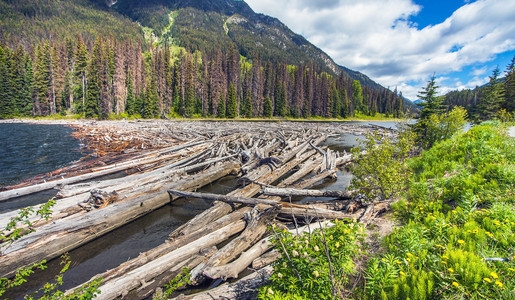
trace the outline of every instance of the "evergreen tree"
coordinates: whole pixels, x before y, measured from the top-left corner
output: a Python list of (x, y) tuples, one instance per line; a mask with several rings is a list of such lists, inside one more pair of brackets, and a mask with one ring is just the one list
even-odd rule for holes
[(484, 95), (479, 107), (480, 116), (481, 120), (487, 120), (492, 119), (499, 110), (503, 99), (504, 88), (501, 77), (499, 79), (500, 72), (498, 66), (490, 76), (490, 80), (485, 89)]
[(363, 103), (363, 94), (361, 85), (359, 81), (355, 80), (354, 79), (352, 86), (352, 98), (354, 109), (362, 113), (365, 113), (365, 107)]
[(336, 118), (341, 116), (342, 106), (340, 95), (337, 89), (334, 81), (333, 80), (331, 87), (330, 93), (331, 103), (331, 117)]
[(91, 118), (99, 115), (100, 111), (100, 98), (101, 94), (100, 93), (102, 84), (101, 83), (102, 61), (102, 49), (101, 40), (97, 39), (94, 46), (92, 56), (88, 67), (87, 88), (86, 101), (84, 110), (85, 110), (85, 118)]
[(4, 49), (0, 45), (0, 103), (0, 118), (9, 118), (12, 113), (12, 107), (10, 99), (6, 95), (7, 90), (8, 86), (8, 81), (7, 74), (8, 76), (6, 57)]
[(263, 113), (264, 117), (269, 118), (271, 118), (273, 114), (273, 111), (272, 102), (269, 96), (266, 96), (265, 100), (264, 105)]
[(46, 43), (38, 46), (36, 52), (36, 63), (35, 84), (37, 92), (37, 96), (39, 101), (39, 107), (38, 114), (45, 116), (50, 114), (52, 110), (51, 107), (51, 60), (50, 47), (47, 41)]
[(429, 81), (427, 85), (423, 90), (419, 92), (418, 97), (422, 102), (416, 104), (422, 108), (420, 113), (419, 120), (424, 120), (428, 119), (431, 115), (436, 114), (440, 114), (444, 111), (443, 100), (441, 97), (437, 97), (437, 89), (440, 88), (436, 85), (435, 78), (434, 74)]
[(145, 95), (143, 105), (143, 110), (142, 117), (145, 118), (152, 118), (156, 116), (157, 111), (156, 104), (158, 100), (156, 81), (155, 75), (153, 74), (152, 74), (150, 82), (147, 86), (145, 93)]
[(217, 110), (218, 113), (217, 114), (218, 118), (225, 118), (226, 116), (226, 109), (225, 100), (222, 94), (220, 94), (220, 98)]
[(502, 104), (502, 108), (504, 108), (507, 112), (511, 113), (515, 113), (515, 55), (511, 62), (508, 66), (506, 72), (504, 87), (504, 100)]
[(25, 62), (25, 76), (23, 94), (23, 101), (20, 112), (22, 116), (31, 116), (33, 113), (33, 108), (34, 86), (34, 73), (32, 61), (31, 57), (28, 55), (26, 55)]
[(75, 87), (74, 91), (75, 107), (75, 112), (85, 114), (86, 88), (87, 80), (88, 54), (87, 49), (80, 35), (78, 35), (76, 41), (75, 62), (74, 75)]
[(126, 84), (127, 88), (126, 109), (126, 113), (129, 115), (133, 115), (136, 113), (135, 110), (135, 99), (133, 83), (133, 82), (130, 70), (127, 75)]
[(234, 84), (231, 83), (229, 89), (227, 99), (227, 110), (226, 117), (229, 118), (236, 118), (238, 114), (237, 110), (238, 108), (237, 97), (235, 88)]
[(247, 91), (246, 96), (244, 111), (244, 115), (242, 115), (246, 118), (252, 118), (253, 115), (252, 100), (250, 91)]

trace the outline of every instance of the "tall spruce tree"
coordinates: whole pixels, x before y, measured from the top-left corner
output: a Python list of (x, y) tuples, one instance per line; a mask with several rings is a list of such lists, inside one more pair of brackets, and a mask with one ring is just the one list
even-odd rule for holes
[(500, 72), (498, 66), (493, 72), (487, 85), (485, 89), (484, 95), (479, 107), (480, 116), (481, 120), (488, 120), (493, 118), (500, 109), (503, 101), (504, 88), (502, 80), (499, 76)]
[(220, 93), (219, 105), (218, 103), (217, 113), (217, 117), (220, 118), (225, 118), (226, 116), (226, 109), (225, 100), (222, 93), (221, 95)]
[(0, 118), (9, 118), (12, 113), (12, 109), (11, 100), (6, 97), (7, 89), (9, 84), (8, 81), (8, 71), (5, 52), (4, 50), (0, 45), (0, 96), (0, 111)]
[(365, 106), (363, 102), (363, 94), (361, 85), (359, 81), (355, 80), (354, 80), (352, 84), (352, 97), (353, 105), (356, 111), (358, 111), (362, 113), (366, 113)]
[(504, 108), (507, 112), (511, 113), (515, 113), (515, 55), (510, 63), (507, 67), (504, 85), (504, 100), (502, 104), (502, 108)]
[(227, 99), (227, 110), (226, 117), (229, 118), (236, 118), (238, 115), (238, 107), (236, 91), (235, 87), (233, 83), (231, 83), (229, 89)]
[(126, 107), (126, 113), (129, 115), (134, 115), (135, 113), (135, 99), (133, 83), (131, 72), (129, 71), (127, 74), (126, 82), (127, 90), (127, 95), (125, 107)]
[(37, 47), (36, 54), (36, 63), (35, 84), (37, 92), (37, 96), (39, 101), (39, 107), (38, 114), (45, 116), (51, 114), (51, 58), (50, 47), (47, 41)]
[(436, 85), (435, 78), (434, 74), (428, 82), (427, 86), (423, 88), (424, 89), (418, 93), (418, 98), (422, 101), (416, 104), (422, 108), (420, 112), (419, 120), (424, 120), (428, 119), (431, 115), (436, 114), (440, 114), (444, 111), (443, 98), (437, 96), (437, 89), (440, 88)]
[(85, 108), (85, 117), (90, 118), (98, 116), (100, 112), (101, 79), (102, 65), (102, 43), (100, 39), (97, 39), (94, 46), (92, 55), (89, 64), (88, 68), (87, 89)]
[(76, 41), (75, 60), (74, 77), (75, 87), (74, 91), (75, 107), (75, 112), (78, 113), (85, 114), (86, 91), (87, 79), (88, 57), (88, 52), (85, 44), (80, 35), (78, 35)]
[(266, 96), (264, 104), (263, 113), (264, 117), (269, 118), (271, 118), (273, 114), (273, 107), (272, 102), (269, 96)]

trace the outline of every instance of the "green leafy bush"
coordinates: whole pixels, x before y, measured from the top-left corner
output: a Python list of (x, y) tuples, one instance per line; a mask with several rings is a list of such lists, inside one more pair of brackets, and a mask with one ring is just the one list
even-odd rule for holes
[(282, 253), (282, 257), (274, 263), (274, 273), (271, 278), (270, 284), (260, 289), (259, 299), (332, 299), (341, 294), (344, 285), (348, 283), (348, 277), (355, 272), (354, 260), (361, 252), (364, 235), (364, 228), (360, 225), (353, 223), (349, 224), (336, 220), (333, 227), (324, 230), (316, 229), (310, 234), (304, 234), (299, 237), (293, 235), (286, 231), (277, 232), (278, 239), (273, 240), (274, 246)]
[(350, 187), (356, 190), (372, 201), (376, 199), (383, 200), (389, 199), (402, 190), (412, 174), (406, 160), (413, 145), (414, 135), (409, 131), (403, 131), (398, 137), (396, 142), (377, 133), (369, 134), (364, 142), (360, 142), (364, 146), (365, 152), (361, 152), (359, 147), (351, 150), (354, 156), (354, 164), (351, 169), (354, 176)]

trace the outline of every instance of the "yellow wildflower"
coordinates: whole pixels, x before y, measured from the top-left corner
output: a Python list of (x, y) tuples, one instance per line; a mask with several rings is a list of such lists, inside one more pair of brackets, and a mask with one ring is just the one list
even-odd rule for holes
[(402, 271), (400, 271), (400, 275), (405, 276), (406, 274)]
[(313, 274), (315, 277), (319, 277), (319, 275), (318, 271), (314, 271)]
[(458, 240), (459, 245), (460, 244), (464, 244), (466, 242), (462, 240)]
[(459, 287), (459, 283), (455, 282), (453, 282), (452, 285), (456, 287)]
[(443, 248), (445, 247), (439, 244), (435, 246), (439, 248)]
[(496, 281), (495, 284), (501, 288), (503, 287), (503, 286), (502, 282), (498, 281)]
[(511, 268), (509, 268), (507, 269), (513, 272), (515, 272), (515, 269)]
[(490, 275), (493, 279), (498, 279), (498, 275), (494, 272), (491, 272)]
[(492, 282), (490, 278), (484, 278), (484, 281), (490, 283)]
[(454, 272), (454, 269), (452, 268), (448, 268), (448, 271), (452, 273)]
[(386, 259), (384, 258), (380, 259), (384, 262), (386, 262)]

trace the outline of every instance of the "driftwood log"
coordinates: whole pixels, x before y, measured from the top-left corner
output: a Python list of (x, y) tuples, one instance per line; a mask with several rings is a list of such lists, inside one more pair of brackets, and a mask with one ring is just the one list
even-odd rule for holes
[(348, 191), (326, 190), (308, 190), (285, 188), (266, 188), (261, 191), (262, 195), (263, 194), (271, 196), (290, 197), (294, 197), (298, 196), (305, 197), (331, 197), (343, 199), (350, 199), (353, 195), (353, 191)]
[(94, 210), (80, 217), (74, 217), (57, 220), (56, 222), (40, 227), (36, 232), (24, 237), (12, 244), (0, 261), (0, 277), (11, 277), (17, 269), (37, 263), (43, 260), (49, 260), (57, 257), (123, 225), (128, 223), (152, 211), (169, 203), (169, 196), (166, 191), (170, 188), (179, 188), (187, 190), (194, 190), (201, 187), (238, 170), (240, 165), (235, 162), (228, 162), (185, 180), (168, 184), (164, 182), (162, 188), (127, 201), (113, 204), (102, 209)]

